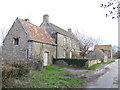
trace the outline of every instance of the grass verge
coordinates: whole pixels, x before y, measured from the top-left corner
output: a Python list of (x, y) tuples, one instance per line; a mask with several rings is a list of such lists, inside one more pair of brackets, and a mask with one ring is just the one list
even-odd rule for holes
[(102, 64), (108, 64), (114, 62), (115, 62), (115, 60), (111, 60), (113, 61), (104, 62), (96, 64), (93, 65), (89, 67), (85, 67), (84, 69), (92, 70), (96, 70), (96, 68), (100, 66)]
[(44, 66), (44, 70), (36, 72), (32, 72), (29, 74), (25, 76), (17, 78), (14, 80), (11, 81), (14, 82), (12, 85), (9, 85), (9, 88), (75, 88), (80, 87), (80, 86), (84, 81), (82, 79), (74, 77), (64, 76), (67, 72), (65, 69), (61, 68), (61, 66), (59, 65), (51, 65), (49, 66)]

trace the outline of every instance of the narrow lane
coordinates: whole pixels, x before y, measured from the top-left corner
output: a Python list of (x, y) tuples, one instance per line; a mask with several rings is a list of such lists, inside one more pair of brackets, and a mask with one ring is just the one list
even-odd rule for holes
[(88, 83), (87, 82), (87, 87), (85, 88), (118, 88), (118, 61), (114, 62), (106, 66), (106, 68), (109, 68), (108, 72), (107, 72), (103, 75), (101, 76), (97, 79)]

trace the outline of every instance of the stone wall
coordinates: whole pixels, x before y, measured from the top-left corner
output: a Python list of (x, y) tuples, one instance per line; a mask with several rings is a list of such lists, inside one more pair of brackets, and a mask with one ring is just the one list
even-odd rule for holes
[[(71, 38), (61, 34), (57, 34), (57, 58), (70, 58), (70, 53), (71, 51), (72, 53), (72, 57), (71, 58), (80, 58), (80, 56), (79, 51), (80, 51), (78, 42), (77, 42)], [(64, 57), (64, 53), (66, 50), (66, 57)], [(71, 42), (71, 46), (70, 44)]]
[(56, 46), (51, 45), (47, 44), (40, 43), (34, 42), (32, 42), (32, 52), (31, 59), (38, 60), (36, 59), (40, 60), (44, 60), (43, 56), (46, 51), (47, 53), (48, 51), (49, 55), (48, 65), (52, 64), (52, 59), (55, 58), (56, 58)]
[(111, 55), (112, 51), (111, 50), (108, 50), (104, 51), (108, 56), (109, 59), (111, 59)]
[(104, 55), (100, 53), (96, 48), (95, 50), (90, 52), (90, 53), (86, 55), (86, 58), (93, 60), (94, 59), (104, 59)]
[[(28, 36), (24, 29), (21, 25), (19, 21), (17, 20), (16, 20), (9, 31), (3, 42), (2, 52), (3, 56), (3, 58), (9, 60), (7, 59), (11, 60), (15, 59), (14, 60), (18, 59), (23, 60), (23, 59), (27, 59), (27, 52), (28, 46), (28, 42), (27, 42), (29, 37)], [(15, 38), (19, 38), (19, 44), (17, 45), (15, 45), (14, 37)]]
[(102, 62), (99, 60), (89, 60), (88, 63), (88, 67), (89, 67), (95, 64), (100, 63)]

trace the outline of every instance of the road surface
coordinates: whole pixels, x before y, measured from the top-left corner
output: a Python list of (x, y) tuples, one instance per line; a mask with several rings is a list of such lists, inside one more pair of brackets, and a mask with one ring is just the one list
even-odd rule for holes
[(88, 83), (87, 84), (86, 88), (118, 88), (118, 60), (115, 60), (117, 61), (107, 65), (106, 68), (110, 68), (109, 69), (105, 74), (94, 80)]

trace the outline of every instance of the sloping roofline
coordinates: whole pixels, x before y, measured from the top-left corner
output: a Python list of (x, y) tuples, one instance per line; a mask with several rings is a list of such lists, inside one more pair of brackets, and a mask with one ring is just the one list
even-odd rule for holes
[(112, 49), (112, 45), (95, 45), (95, 48), (97, 48), (105, 50), (111, 50)]
[[(36, 25), (22, 19), (17, 17), (13, 24), (12, 25), (6, 36), (7, 36), (9, 32), (15, 23), (18, 22), (22, 25), (22, 27), (25, 31), (27, 34), (28, 35), (29, 35), (28, 41), (32, 41), (46, 44), (52, 45), (56, 45), (48, 33), (42, 28)], [(44, 34), (41, 36), (43, 37), (42, 39), (40, 34)], [(35, 33), (35, 29), (37, 32), (38, 33)], [(4, 38), (3, 42), (4, 44), (4, 40), (5, 40)]]
[(101, 50), (102, 49), (97, 48), (98, 51), (105, 56), (106, 56), (108, 55)]
[(30, 22), (19, 18), (19, 22), (20, 21), (24, 28), (29, 34), (31, 38), (30, 42), (31, 41), (33, 41), (43, 43), (52, 45), (56, 45), (50, 36), (47, 32), (45, 32), (47, 31), (42, 28), (34, 24), (30, 23)]

